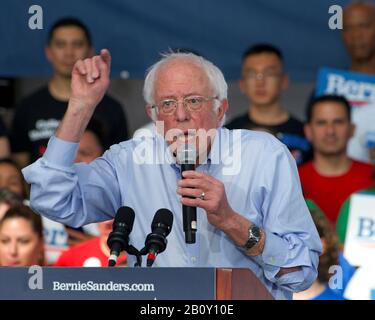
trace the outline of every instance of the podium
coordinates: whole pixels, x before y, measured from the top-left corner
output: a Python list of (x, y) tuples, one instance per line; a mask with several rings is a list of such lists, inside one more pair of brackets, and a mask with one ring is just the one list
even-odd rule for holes
[(271, 295), (264, 285), (254, 274), (251, 270), (247, 269), (216, 269), (216, 300), (274, 300), (273, 296)]
[(269, 300), (274, 299), (259, 279), (248, 269), (184, 268), (84, 268), (62, 267), (44, 267), (34, 266), (29, 268), (16, 268), (0, 267), (0, 300), (132, 300)]

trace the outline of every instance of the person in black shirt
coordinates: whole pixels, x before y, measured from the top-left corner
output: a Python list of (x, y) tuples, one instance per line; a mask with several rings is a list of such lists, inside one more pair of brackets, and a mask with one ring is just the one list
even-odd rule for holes
[(310, 156), (310, 145), (304, 136), (303, 123), (292, 116), (281, 106), (281, 93), (288, 87), (288, 76), (284, 73), (283, 64), (283, 57), (281, 51), (277, 48), (271, 45), (265, 44), (258, 44), (247, 49), (244, 54), (242, 60), (242, 77), (240, 81), (240, 89), (247, 97), (249, 101), (249, 107), (247, 113), (234, 119), (225, 126), (229, 129), (239, 129), (260, 130), (268, 132), (274, 135), (288, 147), (298, 164), (307, 160)]
[[(84, 60), (95, 53), (91, 42), (91, 37), (87, 28), (83, 23), (74, 18), (63, 18), (55, 23), (49, 32), (46, 50), (46, 55), (54, 70), (54, 74), (47, 87), (42, 88), (22, 101), (16, 109), (10, 136), (12, 154), (22, 168), (42, 156), (46, 148), (49, 138), (53, 135), (65, 113), (70, 95), (71, 72), (76, 61), (80, 59)], [(112, 144), (118, 143), (128, 138), (127, 122), (123, 108), (117, 101), (105, 95), (97, 107), (94, 114), (104, 125), (108, 134), (108, 138), (105, 142), (105, 150)]]

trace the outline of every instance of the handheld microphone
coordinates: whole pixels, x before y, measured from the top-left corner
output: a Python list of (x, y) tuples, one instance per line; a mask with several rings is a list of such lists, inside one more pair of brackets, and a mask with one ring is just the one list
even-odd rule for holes
[[(185, 235), (185, 243), (192, 244), (196, 242), (197, 218), (196, 207), (187, 206), (182, 204), (183, 218), (183, 228)], [(185, 144), (177, 150), (177, 161), (181, 166), (181, 174), (185, 171), (191, 170), (195, 170), (195, 166), (197, 159), (197, 155), (195, 146), (191, 144)]]
[(145, 247), (141, 250), (141, 254), (148, 254), (147, 259), (147, 267), (151, 267), (155, 260), (157, 255), (165, 250), (167, 245), (167, 240), (166, 238), (169, 234), (171, 230), (173, 223), (173, 215), (171, 211), (164, 208), (157, 211), (152, 222), (151, 227), (152, 232), (148, 235), (145, 241)]
[(108, 266), (112, 267), (116, 265), (118, 257), (122, 251), (129, 251), (129, 235), (132, 231), (135, 218), (135, 214), (133, 209), (126, 206), (124, 206), (119, 208), (115, 217), (113, 225), (113, 230), (108, 237), (107, 244), (110, 249), (110, 256), (108, 262)]

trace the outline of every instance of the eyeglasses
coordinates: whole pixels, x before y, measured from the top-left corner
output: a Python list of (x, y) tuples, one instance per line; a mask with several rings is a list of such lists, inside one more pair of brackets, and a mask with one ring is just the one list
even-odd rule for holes
[[(201, 111), (203, 104), (212, 100), (218, 99), (218, 97), (217, 96), (213, 97), (193, 96), (187, 96), (182, 99), (183, 105), (185, 108), (191, 112), (197, 112)], [(161, 101), (152, 106), (152, 108), (156, 108), (158, 112), (159, 112), (166, 115), (170, 115), (174, 114), (177, 108), (179, 101), (180, 100), (174, 99), (165, 99)]]
[(264, 80), (271, 79), (273, 80), (279, 78), (282, 74), (282, 73), (274, 71), (268, 71), (260, 72), (250, 71), (245, 74), (244, 75), (243, 77), (248, 80)]

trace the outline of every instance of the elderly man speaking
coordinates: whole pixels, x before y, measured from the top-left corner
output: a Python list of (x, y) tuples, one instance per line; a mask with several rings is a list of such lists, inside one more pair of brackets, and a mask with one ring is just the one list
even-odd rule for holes
[[(31, 185), (31, 205), (33, 209), (51, 219), (76, 227), (93, 222), (111, 219), (118, 208), (125, 205), (134, 208), (136, 217), (130, 240), (135, 247), (142, 248), (154, 214), (159, 208), (166, 208), (173, 212), (175, 222), (169, 237), (168, 247), (154, 264), (160, 267), (231, 267), (250, 268), (264, 284), (276, 299), (291, 299), (292, 292), (304, 290), (312, 284), (317, 274), (318, 257), (322, 249), (318, 235), (303, 198), (295, 162), (285, 146), (269, 134), (244, 130), (229, 130), (221, 128), (224, 115), (228, 108), (227, 85), (221, 71), (209, 61), (191, 53), (169, 53), (149, 69), (144, 86), (147, 114), (159, 125), (153, 134), (114, 145), (91, 164), (73, 164), (80, 139), (97, 105), (108, 88), (111, 58), (105, 48), (99, 55), (76, 63), (72, 72), (72, 92), (66, 113), (56, 133), (50, 140), (44, 156), (23, 170), (25, 178)], [(197, 208), (197, 230), (195, 243), (186, 244), (182, 224), (181, 204)], [(175, 153), (181, 143), (195, 143), (197, 152), (196, 171), (184, 171), (181, 180), (181, 167)]]

